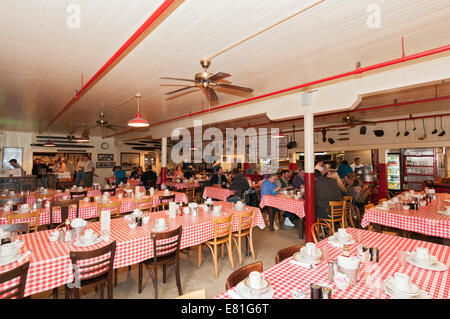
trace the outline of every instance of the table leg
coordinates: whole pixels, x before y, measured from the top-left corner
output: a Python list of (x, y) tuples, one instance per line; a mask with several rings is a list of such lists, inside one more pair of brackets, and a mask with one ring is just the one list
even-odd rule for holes
[(249, 257), (250, 255), (249, 244), (249, 240), (247, 236), (245, 236), (246, 244), (246, 256)]
[(270, 230), (273, 231), (274, 231), (274, 218), (275, 216), (274, 209), (270, 207), (268, 211), (270, 224)]

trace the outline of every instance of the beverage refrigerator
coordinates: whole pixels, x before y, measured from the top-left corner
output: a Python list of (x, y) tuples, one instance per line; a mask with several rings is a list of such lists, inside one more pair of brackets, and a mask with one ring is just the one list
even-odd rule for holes
[(388, 186), (388, 190), (395, 191), (401, 191), (402, 189), (401, 172), (402, 174), (401, 159), (401, 154), (400, 152), (398, 153), (388, 153), (387, 156), (387, 170)]

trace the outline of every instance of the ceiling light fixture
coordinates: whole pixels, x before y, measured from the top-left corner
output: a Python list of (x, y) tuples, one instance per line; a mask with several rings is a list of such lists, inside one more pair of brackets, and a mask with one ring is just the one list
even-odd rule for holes
[(80, 138), (77, 139), (77, 142), (84, 143), (90, 142), (90, 139), (88, 135), (86, 134), (82, 134)]
[(56, 145), (50, 140), (47, 141), (47, 142), (42, 145), (45, 147), (55, 147)]
[(137, 99), (138, 103), (138, 112), (136, 113), (136, 117), (132, 119), (128, 122), (128, 126), (135, 127), (148, 127), (149, 125), (148, 121), (142, 118), (141, 114), (140, 113), (140, 107), (139, 100), (141, 97), (141, 95), (140, 94), (136, 94)]
[(281, 130), (277, 129), (277, 133), (276, 134), (271, 137), (273, 138), (280, 139), (286, 137), (279, 131)]

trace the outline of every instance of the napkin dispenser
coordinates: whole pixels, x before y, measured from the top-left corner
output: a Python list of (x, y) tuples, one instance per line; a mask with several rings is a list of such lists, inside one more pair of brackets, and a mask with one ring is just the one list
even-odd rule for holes
[(177, 206), (176, 202), (169, 202), (169, 217), (172, 218), (176, 218), (177, 212)]
[(355, 285), (360, 279), (360, 263), (359, 259), (354, 256), (348, 257), (342, 256), (338, 256), (338, 261), (336, 267), (335, 273), (339, 273), (345, 275), (349, 278), (350, 283), (350, 286)]
[(198, 204), (196, 203), (189, 203), (188, 205), (192, 216), (197, 216), (199, 215)]

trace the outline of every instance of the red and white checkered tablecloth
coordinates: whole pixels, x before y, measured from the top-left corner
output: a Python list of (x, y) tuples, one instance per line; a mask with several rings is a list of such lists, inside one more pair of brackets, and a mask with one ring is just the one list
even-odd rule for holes
[(263, 208), (267, 206), (275, 208), (292, 213), (296, 215), (300, 218), (305, 217), (304, 204), (304, 200), (297, 200), (293, 198), (281, 194), (275, 195), (270, 195), (268, 194), (263, 196), (262, 200), (260, 202), (260, 207)]
[(226, 188), (223, 188), (219, 186), (208, 186), (204, 188), (203, 197), (204, 199), (209, 198), (216, 199), (224, 201), (226, 201), (228, 197), (234, 195), (235, 191), (234, 190), (230, 190)]
[[(167, 212), (152, 213), (148, 224), (131, 230), (128, 226), (128, 221), (124, 218), (111, 219), (110, 241), (82, 248), (76, 247), (69, 243), (61, 242), (50, 243), (48, 239), (49, 231), (43, 231), (20, 236), (24, 241), (23, 251), (31, 249), (33, 254), (21, 262), (31, 261), (25, 290), (26, 296), (46, 291), (73, 281), (72, 268), (69, 255), (70, 251), (96, 249), (116, 239), (116, 252), (114, 268), (123, 267), (141, 262), (153, 256), (153, 248), (151, 240), (151, 230), (157, 218), (165, 218), (170, 230), (175, 229), (181, 224), (183, 228), (180, 248), (184, 248), (197, 245), (213, 238), (213, 217), (201, 209), (199, 216), (186, 215), (169, 218)], [(238, 230), (238, 224), (237, 211), (232, 211), (231, 203), (220, 203), (225, 214), (234, 214), (233, 232)], [(264, 229), (265, 224), (260, 210), (255, 208), (254, 225)], [(18, 266), (18, 262), (0, 267), (0, 274)], [(90, 225), (95, 232), (100, 233), (100, 224), (96, 222)], [(0, 289), (7, 287), (3, 285)]]
[[(180, 202), (184, 203), (188, 203), (189, 201), (186, 193), (180, 192), (169, 192), (170, 196), (171, 194), (175, 194), (175, 202), (179, 203)], [(163, 192), (165, 191), (158, 191), (157, 194), (159, 196), (166, 196), (168, 195)]]
[[(291, 263), (292, 257), (264, 271), (264, 276), (271, 284), (274, 290), (274, 299), (292, 299), (292, 289), (304, 289), (309, 295), (311, 283), (327, 285), (333, 289), (332, 294), (333, 299), (375, 299), (368, 273), (379, 272), (379, 278), (383, 280), (397, 272), (407, 274), (410, 278), (416, 284), (432, 298), (441, 299), (448, 299), (450, 295), (450, 278), (449, 271), (441, 272), (432, 271), (416, 267), (408, 263), (405, 267), (398, 263), (396, 255), (399, 250), (413, 251), (417, 247), (425, 247), (442, 262), (448, 265), (450, 261), (450, 247), (416, 240), (349, 228), (347, 231), (354, 236), (358, 230), (363, 234), (363, 244), (370, 247), (377, 247), (380, 251), (379, 263), (368, 263), (377, 268), (370, 270), (369, 266), (362, 266), (360, 281), (355, 285), (350, 287), (345, 291), (337, 289), (333, 282), (328, 282), (328, 265), (326, 261), (322, 261), (316, 269), (307, 269)], [(328, 243), (328, 240), (323, 240), (316, 246), (320, 247), (327, 246), (329, 250), (329, 260), (336, 259), (338, 255), (342, 254), (342, 248), (337, 248)], [(236, 292), (236, 286), (215, 297), (221, 299), (232, 299), (231, 291)], [(350, 250), (351, 255), (356, 255), (357, 244), (353, 244)], [(391, 297), (383, 291), (379, 297), (383, 299)]]
[(400, 229), (437, 237), (446, 238), (450, 238), (450, 216), (445, 216), (436, 212), (445, 210), (446, 204), (443, 200), (446, 199), (450, 199), (450, 194), (438, 194), (438, 198), (427, 205), (418, 209), (420, 210), (404, 210), (400, 204), (389, 209), (381, 209), (377, 207), (373, 207), (365, 211), (361, 224), (364, 228), (368, 226), (372, 223)]
[[(184, 189), (186, 188), (186, 184), (185, 182), (181, 182), (177, 183), (177, 182), (166, 181), (164, 184), (169, 187), (172, 187), (178, 189), (176, 190)], [(195, 187), (200, 187), (200, 185), (196, 180), (195, 183)]]

